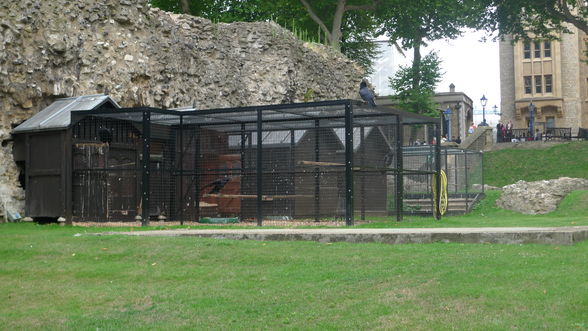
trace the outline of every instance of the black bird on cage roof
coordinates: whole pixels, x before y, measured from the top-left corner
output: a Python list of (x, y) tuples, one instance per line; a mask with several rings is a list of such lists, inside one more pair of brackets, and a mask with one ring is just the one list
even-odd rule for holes
[(370, 106), (375, 107), (376, 107), (376, 104), (374, 100), (374, 94), (368, 89), (367, 84), (363, 79), (360, 85), (359, 93), (362, 99), (367, 102)]

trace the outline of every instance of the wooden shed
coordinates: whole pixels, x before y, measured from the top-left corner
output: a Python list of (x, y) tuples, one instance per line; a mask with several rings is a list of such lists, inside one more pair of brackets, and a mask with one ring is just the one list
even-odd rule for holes
[[(71, 112), (77, 110), (116, 109), (120, 106), (107, 95), (88, 95), (84, 96), (59, 99), (15, 128), (12, 133), (14, 140), (14, 159), (21, 172), (21, 176), (24, 180), (23, 187), (25, 191), (25, 215), (38, 219), (55, 219), (61, 216), (71, 220), (74, 208), (74, 197), (72, 169), (73, 162), (72, 157), (77, 158), (79, 151), (72, 155), (72, 145)], [(94, 128), (96, 134), (100, 128)], [(79, 192), (75, 192), (76, 198)]]

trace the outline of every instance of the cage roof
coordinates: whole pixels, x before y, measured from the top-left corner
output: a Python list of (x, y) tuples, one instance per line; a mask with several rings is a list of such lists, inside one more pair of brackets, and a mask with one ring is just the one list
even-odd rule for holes
[(15, 128), (12, 133), (20, 133), (34, 131), (51, 130), (67, 128), (70, 124), (71, 118), (71, 112), (75, 110), (93, 110), (105, 107), (112, 108), (121, 108), (113, 99), (106, 95), (98, 94), (100, 95), (88, 95), (76, 97), (62, 98), (57, 100)]
[(412, 113), (399, 111), (388, 107), (372, 107), (362, 102), (354, 100), (335, 100), (315, 102), (227, 108), (198, 110), (189, 108), (173, 109), (167, 110), (147, 107), (131, 108), (123, 108), (116, 111), (107, 110), (79, 112), (71, 113), (80, 119), (85, 116), (101, 116), (136, 122), (142, 122), (142, 113), (148, 112), (151, 124), (168, 125), (179, 125), (181, 120), (182, 125), (196, 125), (204, 128), (209, 127), (217, 131), (231, 132), (250, 131), (256, 131), (259, 114), (264, 131), (302, 130), (314, 128), (317, 124), (322, 128), (345, 128), (345, 116), (347, 107), (353, 111), (353, 120), (354, 126), (375, 126), (395, 124), (400, 121), (404, 124), (440, 124), (440, 119)]

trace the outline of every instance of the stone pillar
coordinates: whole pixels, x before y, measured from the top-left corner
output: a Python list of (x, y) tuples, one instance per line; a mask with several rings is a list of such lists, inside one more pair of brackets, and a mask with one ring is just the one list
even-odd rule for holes
[(510, 37), (506, 37), (504, 41), (499, 41), (500, 78), (501, 104), (500, 108), (502, 113), (501, 119), (505, 124), (510, 120), (515, 121), (515, 84), (514, 61), (514, 48), (511, 43), (512, 39)]

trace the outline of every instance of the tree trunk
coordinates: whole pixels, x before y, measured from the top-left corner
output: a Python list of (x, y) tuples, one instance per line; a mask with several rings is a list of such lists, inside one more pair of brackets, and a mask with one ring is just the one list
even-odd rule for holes
[(330, 44), (333, 49), (341, 51), (340, 44), (342, 37), (341, 25), (342, 25), (343, 16), (345, 12), (346, 0), (338, 0), (336, 10), (334, 15), (332, 28), (330, 36)]
[(190, 11), (189, 0), (180, 0), (180, 8), (182, 13), (186, 14), (190, 14)]
[(421, 62), (421, 58), (420, 47), (421, 43), (420, 39), (416, 41), (415, 42), (413, 49), (413, 62), (412, 66), (413, 74), (412, 88), (414, 89), (418, 89), (420, 85), (421, 79), (421, 74), (420, 70)]

